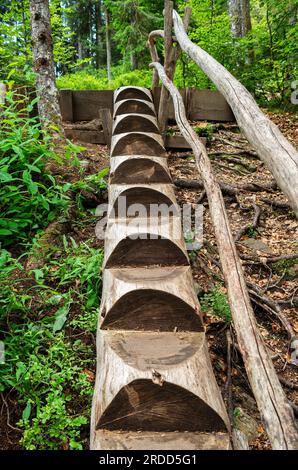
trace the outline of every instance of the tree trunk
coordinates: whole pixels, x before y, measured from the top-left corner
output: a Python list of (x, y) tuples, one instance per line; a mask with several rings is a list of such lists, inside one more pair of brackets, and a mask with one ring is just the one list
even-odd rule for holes
[(244, 37), (251, 31), (252, 27), (250, 11), (250, 0), (242, 0), (240, 1), (241, 21), (241, 29), (242, 37)]
[[(223, 401), (216, 383), (211, 364), (197, 296), (195, 292), (181, 226), (180, 212), (164, 217), (151, 213), (152, 206), (177, 206), (172, 185), (167, 183), (147, 184), (148, 166), (145, 161), (163, 170), (163, 176), (168, 176), (165, 157), (161, 165), (152, 145), (148, 156), (143, 152), (141, 136), (147, 132), (137, 132), (140, 123), (129, 114), (131, 134), (136, 133), (139, 140), (127, 156), (121, 152), (111, 153), (112, 172), (110, 185), (107, 229), (105, 233), (105, 254), (103, 278), (103, 293), (97, 335), (97, 368), (91, 420), (91, 441), (90, 446), (92, 450), (141, 449), (151, 450), (162, 449), (228, 449), (230, 445), (229, 438), (229, 424)], [(114, 93), (115, 105), (124, 100), (148, 98), (148, 90), (128, 87)], [(133, 186), (131, 180), (135, 175), (135, 167), (128, 165), (121, 181), (117, 185), (113, 179), (119, 161), (130, 163), (138, 158), (140, 163), (138, 173), (139, 184)], [(119, 124), (125, 120), (116, 112), (117, 117), (113, 126), (112, 148), (116, 147), (127, 134), (115, 134)], [(152, 124), (157, 131), (157, 119), (144, 111), (141, 117), (145, 129)], [(126, 198), (126, 212), (113, 211), (122, 197)], [(131, 217), (136, 208), (145, 209), (147, 213)], [(155, 133), (155, 141), (161, 141), (161, 134)], [(148, 119), (148, 124), (144, 120), (145, 115)]]
[(234, 39), (235, 38), (241, 37), (241, 33), (240, 14), (240, 0), (228, 0), (228, 10), (230, 18), (230, 25), (231, 35)]
[(131, 57), (130, 55), (131, 61), (131, 68), (132, 72), (133, 70), (137, 70), (138, 68), (138, 59), (137, 55), (133, 52), (131, 52)]
[(30, 0), (30, 10), (32, 37), (34, 69), (36, 73), (36, 83), (37, 95), (39, 99), (38, 104), (39, 116), (43, 127), (54, 134), (58, 131), (51, 131), (48, 123), (54, 124), (60, 132), (63, 132), (62, 127), (62, 122), (58, 97), (58, 92), (55, 83), (52, 36), (50, 19), (49, 4), (48, 0)]
[[(231, 35), (234, 39), (238, 38), (242, 38), (246, 36), (250, 32), (252, 28), (250, 12), (250, 0), (228, 0), (228, 10), (230, 18), (230, 25)], [(254, 53), (253, 49), (249, 49), (246, 54), (245, 63), (248, 65), (252, 64), (254, 59)], [(238, 65), (242, 65), (240, 59)], [(237, 46), (237, 44), (234, 45)]]
[[(153, 33), (150, 33), (148, 42), (152, 60), (155, 61), (154, 57), (158, 57), (156, 48), (152, 41), (155, 36), (160, 36), (164, 38), (165, 56), (164, 65), (168, 77), (172, 80), (174, 76), (177, 61), (179, 57), (181, 50), (177, 43), (175, 49), (173, 45), (172, 28), (173, 24), (172, 20), (173, 2), (166, 0), (164, 14), (165, 20), (164, 27), (164, 31), (160, 31), (158, 30)], [(160, 130), (163, 135), (165, 132), (167, 125), (169, 113), (170, 97), (167, 89), (163, 86), (162, 86), (158, 112), (158, 121)], [(191, 8), (185, 7), (183, 22), (186, 31), (188, 28), (191, 12)], [(154, 83), (158, 83), (158, 79), (153, 72), (153, 79)]]
[(102, 54), (103, 45), (102, 34), (102, 24), (101, 9), (102, 5), (101, 4), (101, 0), (97, 0), (95, 7), (96, 25), (96, 68), (100, 68), (101, 64)]
[(197, 166), (202, 178), (207, 195), (212, 220), (215, 232), (222, 268), (226, 282), (233, 321), (237, 335), (239, 345), (243, 356), (248, 377), (273, 448), (278, 449), (298, 449), (298, 443), (297, 430), (293, 413), (281, 386), (270, 357), (258, 331), (242, 269), (231, 231), (221, 191), (213, 173), (206, 149), (188, 122), (186, 116), (182, 97), (176, 88), (166, 75), (162, 66), (157, 63), (153, 63), (159, 72), (160, 79), (170, 92), (173, 99), (176, 120), (182, 134), (190, 144), (196, 158)]
[(107, 8), (108, 7), (104, 7), (105, 14), (106, 30), (106, 56), (107, 74), (109, 83), (112, 79), (111, 64), (111, 43), (110, 24), (110, 14)]
[(275, 178), (278, 185), (288, 198), (291, 206), (298, 217), (298, 153), (295, 149), (279, 130), (261, 110), (251, 95), (241, 83), (219, 63), (210, 55), (198, 46), (191, 42), (186, 33), (181, 19), (178, 14), (174, 10), (174, 26), (177, 39), (181, 47), (200, 67), (213, 82), (226, 99), (233, 111), (238, 124), (252, 146), (257, 152), (261, 160), (265, 162)]

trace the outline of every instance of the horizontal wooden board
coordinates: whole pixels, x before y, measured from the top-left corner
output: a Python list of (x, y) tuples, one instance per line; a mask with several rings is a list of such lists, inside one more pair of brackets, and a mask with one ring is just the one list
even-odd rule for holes
[[(154, 88), (152, 92), (154, 105), (156, 110), (157, 115), (158, 113), (159, 102), (160, 100), (161, 89), (159, 86), (158, 88)], [(179, 91), (183, 99), (184, 104), (187, 112), (188, 107), (187, 102), (187, 89), (179, 89)], [(174, 109), (171, 97), (170, 96), (169, 115), (169, 119), (171, 120), (175, 120), (175, 116)]]
[(188, 89), (188, 119), (193, 120), (227, 121), (235, 121), (234, 115), (229, 105), (225, 99), (222, 94), (217, 91), (205, 90), (192, 89)]
[[(60, 90), (60, 103), (63, 120), (72, 120), (68, 118), (71, 116), (73, 121), (85, 121), (92, 120), (98, 117), (100, 109), (109, 108), (112, 113), (113, 107), (113, 90), (71, 90), (71, 94), (72, 99), (70, 101), (69, 92), (70, 90)], [(72, 111), (70, 110), (70, 106), (72, 106)]]
[[(88, 143), (100, 144), (105, 145), (106, 143), (105, 137), (103, 131), (76, 129), (66, 128), (65, 131), (67, 139), (76, 140)], [(166, 139), (165, 145), (167, 149), (176, 149), (187, 150), (191, 149), (190, 145), (186, 141), (183, 136), (179, 135), (169, 136)], [(206, 138), (202, 137), (201, 140), (205, 146), (206, 143)]]
[[(175, 135), (173, 136), (167, 136), (166, 138), (165, 145), (167, 149), (191, 149), (190, 145), (188, 143), (182, 135)], [(200, 138), (204, 145), (206, 145), (206, 138), (202, 137), (204, 138)]]
[(73, 140), (75, 140), (88, 143), (99, 144), (105, 145), (106, 143), (105, 137), (103, 131), (86, 130), (72, 129), (68, 129), (70, 128), (64, 130), (67, 138)]
[[(86, 121), (98, 118), (99, 110), (104, 108), (108, 108), (113, 112), (113, 90), (60, 90), (60, 103), (63, 121)], [(194, 89), (180, 89), (181, 94), (186, 108), (187, 116), (190, 120), (205, 120), (226, 122), (235, 120), (234, 116), (225, 98), (218, 91), (204, 90), (199, 90)], [(161, 88), (155, 88), (153, 91), (153, 98), (155, 109), (158, 109)], [(173, 106), (171, 102), (169, 120), (175, 119)]]

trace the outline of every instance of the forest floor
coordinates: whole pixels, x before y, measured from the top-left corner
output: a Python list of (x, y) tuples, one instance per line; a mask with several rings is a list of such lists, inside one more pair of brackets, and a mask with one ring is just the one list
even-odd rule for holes
[[(200, 135), (207, 135), (208, 141), (207, 146), (213, 168), (219, 182), (242, 188), (237, 195), (223, 195), (233, 233), (238, 235), (237, 247), (247, 278), (254, 291), (252, 295), (253, 304), (260, 331), (269, 350), (289, 401), (298, 407), (298, 382), (297, 365), (291, 363), (289, 338), (281, 318), (288, 321), (298, 336), (297, 295), (298, 258), (274, 260), (278, 257), (298, 254), (298, 225), (293, 213), (288, 207), (284, 195), (274, 186), (272, 176), (255, 154), (236, 126), (228, 124), (214, 125), (200, 122), (193, 124)], [(71, 292), (63, 333), (64, 344), (70, 345), (80, 369), (80, 374), (70, 380), (81, 380), (82, 372), (89, 385), (89, 392), (84, 395), (72, 389), (68, 378), (62, 380), (62, 387), (69, 399), (65, 405), (68, 416), (84, 416), (85, 420), (78, 424), (80, 438), (74, 435), (73, 441), (79, 440), (83, 448), (88, 448), (89, 419), (95, 369), (95, 338), (97, 309), (86, 305), (91, 302), (89, 285), (82, 291), (79, 280), (82, 273), (82, 266), (78, 271), (79, 259), (84, 263), (94, 259), (89, 250), (103, 250), (103, 241), (96, 238), (95, 227), (99, 219), (95, 215), (95, 206), (107, 200), (107, 193), (103, 184), (100, 190), (88, 183), (88, 179), (108, 166), (108, 152), (105, 146), (81, 143), (86, 149), (79, 157), (84, 168), (84, 175), (76, 168), (53, 167), (53, 172), (64, 182), (71, 182), (75, 187), (74, 196), (74, 208), (66, 224), (55, 226), (55, 230), (48, 230), (48, 235), (37, 258), (30, 253), (22, 258), (22, 268), (27, 274), (25, 283), (20, 279), (25, 277), (16, 271), (10, 287), (21, 290), (24, 295), (34, 285), (38, 285), (38, 276), (42, 276), (45, 285), (66, 295)], [(252, 394), (237, 344), (220, 267), (215, 238), (207, 202), (203, 190), (181, 188), (181, 180), (200, 180), (192, 152), (169, 152), (168, 164), (174, 180), (179, 180), (175, 189), (178, 203), (204, 204), (204, 243), (201, 249), (190, 254), (195, 284), (204, 314), (213, 365), (217, 380), (227, 405), (232, 411), (234, 425), (246, 434), (252, 449), (269, 449), (270, 445)], [(9, 392), (1, 393), (2, 405), (0, 405), (1, 449), (17, 449), (22, 447), (19, 443), (23, 430), (17, 424), (24, 414), (25, 402), (20, 407), (18, 393), (13, 387)], [(277, 114), (270, 113), (270, 117), (293, 144), (298, 146), (297, 118), (291, 113)], [(41, 442), (36, 448), (76, 448), (66, 437), (64, 444), (58, 444), (59, 438), (49, 436), (49, 442)], [(38, 295), (31, 299), (31, 318), (40, 320), (40, 304), (42, 300)], [(227, 363), (227, 331), (231, 336), (232, 365), (229, 377)], [(53, 317), (53, 307), (49, 306), (41, 315)], [(37, 436), (28, 434), (26, 449)], [(19, 248), (15, 248), (14, 256), (21, 255)], [(40, 423), (37, 432), (44, 432)], [(259, 212), (256, 223), (252, 221)], [(26, 429), (32, 428), (32, 422)]]

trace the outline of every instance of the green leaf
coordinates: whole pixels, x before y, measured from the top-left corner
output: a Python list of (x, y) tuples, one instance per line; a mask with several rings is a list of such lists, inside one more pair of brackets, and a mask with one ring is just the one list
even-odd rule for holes
[(68, 294), (68, 298), (64, 305), (58, 309), (55, 316), (56, 318), (53, 327), (53, 333), (55, 333), (61, 330), (66, 322), (72, 300), (70, 296)]
[(16, 380), (19, 381), (20, 377), (25, 373), (26, 369), (26, 367), (24, 363), (23, 362), (19, 362), (17, 363), (16, 376)]
[(0, 235), (11, 235), (13, 232), (9, 230), (5, 229), (0, 229)]
[(2, 171), (0, 169), (0, 180), (3, 182), (8, 182), (13, 180), (13, 178), (8, 172)]
[(22, 419), (25, 421), (29, 419), (31, 412), (31, 404), (29, 400), (27, 403), (27, 404), (22, 413)]

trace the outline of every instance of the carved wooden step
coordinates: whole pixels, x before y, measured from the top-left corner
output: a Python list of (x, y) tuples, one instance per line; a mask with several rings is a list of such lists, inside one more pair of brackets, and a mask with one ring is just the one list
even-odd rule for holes
[(152, 184), (116, 185), (114, 184), (110, 186), (109, 199), (109, 208), (108, 213), (109, 217), (118, 218), (140, 217), (145, 218), (163, 217), (180, 216), (180, 209), (177, 204), (172, 184)]
[(106, 229), (105, 260), (104, 264), (105, 268), (137, 266), (179, 266), (188, 265), (188, 258), (183, 237), (180, 218), (176, 217), (162, 217), (151, 219), (112, 219), (108, 220)]
[(155, 117), (147, 114), (138, 114), (133, 113), (129, 114), (122, 114), (116, 117), (114, 121), (113, 128), (113, 135), (117, 135), (117, 134), (135, 131), (143, 132), (158, 133), (159, 131), (157, 121)]
[(110, 184), (129, 184), (152, 183), (169, 183), (172, 181), (165, 158), (161, 157), (138, 155), (131, 156), (119, 156), (111, 158), (110, 165)]
[(133, 99), (140, 99), (152, 102), (153, 101), (151, 93), (149, 90), (141, 87), (132, 86), (129, 86), (125, 87), (121, 87), (114, 92), (114, 103), (116, 103), (122, 100)]
[(104, 269), (103, 282), (105, 289), (102, 296), (101, 311), (101, 328), (105, 329), (166, 331), (202, 331), (203, 329), (198, 300), (193, 287), (191, 268), (187, 266), (174, 267), (124, 268)]
[[(212, 371), (204, 333), (118, 332), (99, 330), (98, 343), (98, 359), (102, 367), (97, 371), (95, 390), (100, 391), (101, 400), (93, 400), (94, 448), (101, 448), (98, 439), (98, 431), (149, 432), (171, 433), (177, 431), (183, 436), (184, 432), (193, 433), (227, 433), (227, 418), (222, 400)], [(201, 436), (197, 434), (198, 441)]]
[(159, 133), (133, 132), (128, 132), (113, 136), (111, 144), (111, 157), (120, 156), (131, 156), (135, 154), (149, 155), (147, 156), (153, 155), (161, 157), (166, 157), (166, 151), (164, 147), (162, 138)]
[(114, 104), (114, 117), (124, 114), (136, 113), (154, 116), (156, 115), (154, 105), (153, 103), (145, 100), (137, 99), (130, 99), (126, 100), (121, 100)]

